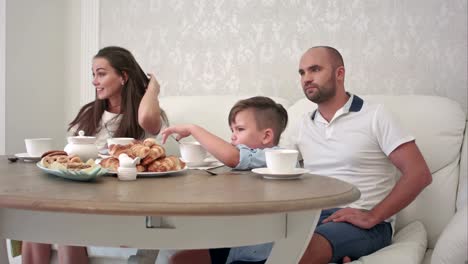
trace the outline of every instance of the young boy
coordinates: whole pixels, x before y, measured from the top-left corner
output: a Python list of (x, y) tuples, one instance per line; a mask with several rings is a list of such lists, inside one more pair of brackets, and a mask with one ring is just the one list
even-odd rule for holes
[[(180, 125), (167, 128), (162, 131), (162, 140), (163, 144), (171, 133), (178, 133), (177, 140), (191, 135), (209, 152), (216, 158), (223, 163), (228, 166), (238, 170), (247, 170), (262, 167), (266, 167), (265, 155), (264, 150), (270, 148), (277, 148), (281, 134), (286, 127), (288, 120), (287, 112), (281, 104), (278, 104), (268, 97), (257, 96), (247, 99), (238, 101), (230, 111), (228, 119), (232, 134), (230, 143), (225, 141), (204, 129), (196, 125)], [(171, 257), (171, 263), (175, 264), (184, 263), (199, 264), (203, 263), (207, 264), (212, 263), (226, 263), (226, 260), (232, 261), (243, 260), (261, 261), (267, 258), (271, 250), (272, 243), (260, 245), (241, 247), (229, 249), (195, 250), (190, 250), (180, 251)]]

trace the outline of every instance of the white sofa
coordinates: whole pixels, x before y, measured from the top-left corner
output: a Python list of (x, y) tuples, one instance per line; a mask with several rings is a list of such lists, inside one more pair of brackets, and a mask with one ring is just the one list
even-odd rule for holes
[[(466, 250), (467, 221), (466, 216), (467, 184), (467, 149), (466, 114), (457, 102), (441, 97), (408, 95), (406, 96), (363, 96), (364, 100), (382, 102), (395, 114), (402, 124), (416, 137), (416, 141), (424, 156), (433, 176), (433, 183), (419, 195), (415, 201), (397, 215), (396, 229), (393, 244), (371, 255), (361, 258), (353, 263), (432, 263), (449, 263), (462, 263), (467, 259)], [(171, 124), (193, 123), (201, 125), (228, 141), (231, 135), (227, 119), (229, 110), (236, 101), (250, 96), (172, 96), (160, 98), (161, 107), (167, 112)], [(316, 106), (305, 98), (295, 102), (280, 98), (272, 98), (277, 102), (282, 104), (288, 111), (290, 120), (287, 130), (294, 129), (294, 125), (303, 113), (314, 111)], [(90, 252), (93, 256), (92, 263), (124, 263), (130, 255), (135, 254), (135, 250), (105, 250), (93, 248)], [(170, 139), (166, 146), (169, 153), (178, 154), (177, 144)], [(166, 263), (167, 254), (159, 254), (158, 263)], [(120, 254), (119, 260), (115, 259), (108, 262), (106, 257), (114, 256)]]
[[(393, 244), (371, 255), (361, 258), (353, 263), (431, 263), (432, 252), (435, 250), (438, 254), (434, 259), (433, 263), (464, 263), (467, 259), (466, 229), (467, 163), (466, 114), (457, 102), (441, 97), (416, 95), (398, 96), (362, 96), (364, 100), (372, 101), (385, 104), (389, 110), (393, 112), (402, 124), (416, 137), (416, 141), (433, 175), (433, 183), (419, 195), (415, 201), (397, 215), (396, 228)], [(161, 99), (161, 105), (167, 111), (171, 124), (188, 123), (195, 123), (203, 126), (225, 139), (229, 139), (230, 133), (227, 120), (228, 111), (237, 100), (246, 96), (198, 96), (194, 97), (167, 97)], [(294, 130), (294, 126), (302, 114), (313, 111), (317, 106), (304, 98), (295, 102), (290, 102), (286, 99), (272, 98), (289, 110), (289, 126), (283, 137), (288, 137), (288, 131)], [(160, 254), (157, 264), (164, 263), (168, 256)], [(453, 259), (458, 249), (459, 259)], [(438, 241), (443, 231), (443, 240)], [(169, 147), (175, 151), (177, 146)], [(454, 218), (457, 210), (461, 212)]]

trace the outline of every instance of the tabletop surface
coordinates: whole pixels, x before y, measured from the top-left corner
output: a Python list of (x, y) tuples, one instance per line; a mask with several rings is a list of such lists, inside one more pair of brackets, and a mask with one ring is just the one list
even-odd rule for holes
[(353, 185), (332, 178), (307, 174), (296, 180), (268, 180), (251, 172), (227, 172), (213, 176), (203, 171), (189, 170), (163, 177), (139, 178), (135, 181), (120, 181), (114, 176), (104, 176), (93, 182), (84, 182), (72, 181), (48, 174), (40, 170), (34, 162), (20, 162), (10, 163), (5, 156), (0, 156), (0, 208), (11, 208), (44, 211), (73, 212), (95, 214), (130, 215), (236, 215), (284, 212), (324, 208), (347, 204), (359, 198), (360, 193)]

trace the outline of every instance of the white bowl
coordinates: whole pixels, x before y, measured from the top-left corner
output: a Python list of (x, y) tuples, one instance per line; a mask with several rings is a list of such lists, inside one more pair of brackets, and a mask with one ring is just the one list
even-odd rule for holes
[(117, 137), (115, 138), (111, 138), (107, 139), (107, 144), (108, 146), (113, 145), (126, 145), (134, 141), (134, 138), (124, 137)]

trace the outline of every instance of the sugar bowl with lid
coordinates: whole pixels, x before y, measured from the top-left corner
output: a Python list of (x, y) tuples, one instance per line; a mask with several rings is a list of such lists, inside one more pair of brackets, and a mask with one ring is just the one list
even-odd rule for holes
[(80, 130), (78, 133), (78, 136), (72, 136), (68, 137), (68, 143), (63, 150), (69, 155), (76, 155), (80, 157), (84, 161), (91, 159), (96, 159), (99, 153), (98, 148), (95, 144), (96, 142), (96, 137), (86, 136), (84, 135), (84, 131)]

